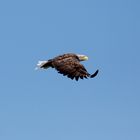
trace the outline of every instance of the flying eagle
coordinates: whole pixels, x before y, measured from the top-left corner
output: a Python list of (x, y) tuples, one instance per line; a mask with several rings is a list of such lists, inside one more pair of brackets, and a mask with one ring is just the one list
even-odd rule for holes
[(88, 73), (84, 66), (81, 63), (80, 65), (80, 61), (83, 61), (88, 60), (88, 57), (84, 55), (75, 54), (71, 53), (67, 53), (67, 54), (60, 55), (52, 59), (50, 59), (46, 61), (39, 61), (37, 65), (37, 70), (38, 68), (45, 69), (50, 68), (48, 67), (55, 68), (58, 72), (58, 73), (62, 74), (67, 77), (73, 79), (71, 80), (75, 79), (77, 82), (80, 77), (82, 79), (90, 77), (91, 78), (95, 77), (98, 73), (98, 70), (96, 70), (96, 72), (92, 74), (92, 75)]

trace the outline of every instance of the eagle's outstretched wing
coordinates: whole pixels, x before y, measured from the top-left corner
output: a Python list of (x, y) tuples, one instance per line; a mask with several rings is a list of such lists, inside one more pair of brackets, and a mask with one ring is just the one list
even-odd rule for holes
[(81, 79), (89, 77), (90, 75), (82, 64), (80, 64), (78, 60), (72, 58), (69, 58), (65, 59), (59, 61), (55, 61), (54, 59), (53, 65), (57, 71), (61, 74), (63, 74), (63, 75), (68, 77), (69, 78), (74, 79), (74, 78), (78, 81), (79, 78), (81, 78)]

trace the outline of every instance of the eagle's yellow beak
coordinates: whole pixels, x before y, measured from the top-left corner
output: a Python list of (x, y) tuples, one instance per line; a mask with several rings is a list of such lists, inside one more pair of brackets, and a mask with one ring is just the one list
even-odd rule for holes
[(80, 61), (84, 61), (88, 60), (88, 57), (84, 55), (78, 55)]
[(83, 57), (83, 61), (85, 61), (89, 59), (87, 58), (89, 57), (85, 56)]

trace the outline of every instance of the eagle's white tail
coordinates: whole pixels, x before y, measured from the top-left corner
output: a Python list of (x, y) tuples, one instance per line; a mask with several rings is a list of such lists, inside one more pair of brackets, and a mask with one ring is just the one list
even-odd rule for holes
[(40, 68), (43, 68), (41, 67), (49, 61), (38, 61), (37, 67), (34, 69), (37, 70)]

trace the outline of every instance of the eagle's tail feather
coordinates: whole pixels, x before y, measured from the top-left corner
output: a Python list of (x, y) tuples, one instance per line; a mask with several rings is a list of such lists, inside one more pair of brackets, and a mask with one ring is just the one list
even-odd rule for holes
[(91, 76), (90, 74), (90, 78), (93, 78), (98, 74), (99, 70), (96, 70)]
[(50, 66), (50, 61), (38, 61), (37, 67), (34, 69), (36, 70), (40, 68), (45, 69), (49, 68), (51, 65)]

